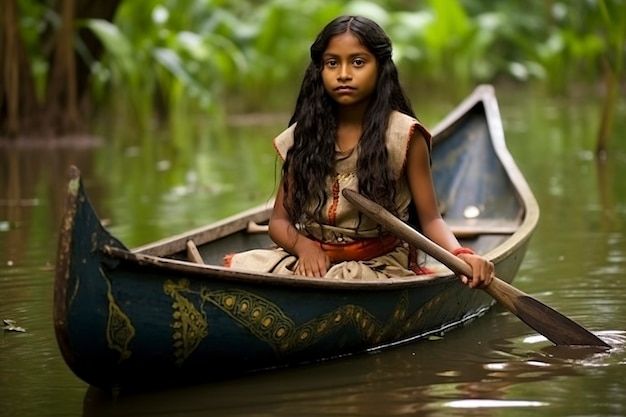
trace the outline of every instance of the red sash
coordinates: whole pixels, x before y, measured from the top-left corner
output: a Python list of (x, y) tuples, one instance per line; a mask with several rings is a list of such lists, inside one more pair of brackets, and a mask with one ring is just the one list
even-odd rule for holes
[(343, 244), (339, 243), (324, 243), (318, 242), (319, 245), (325, 252), (333, 262), (339, 262), (352, 260), (359, 261), (369, 260), (379, 256), (385, 255), (393, 250), (400, 244), (400, 240), (391, 234), (387, 234), (380, 237), (363, 239), (358, 241)]

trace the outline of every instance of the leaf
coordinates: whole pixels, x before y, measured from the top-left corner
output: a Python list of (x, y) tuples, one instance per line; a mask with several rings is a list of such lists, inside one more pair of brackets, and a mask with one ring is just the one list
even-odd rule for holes
[(3, 319), (3, 325), (2, 329), (5, 331), (15, 332), (19, 332), (26, 333), (25, 329), (21, 327), (15, 326), (15, 321), (13, 320), (7, 319)]
[(156, 48), (151, 52), (156, 61), (170, 72), (176, 78), (184, 84), (190, 86), (195, 84), (194, 80), (188, 73), (179, 55), (173, 50), (165, 48)]
[(117, 61), (122, 72), (127, 75), (131, 75), (139, 66), (135, 65), (136, 59), (134, 58), (133, 49), (130, 42), (117, 26), (105, 20), (99, 19), (88, 19), (84, 21), (84, 26), (90, 29), (102, 43), (109, 54)]

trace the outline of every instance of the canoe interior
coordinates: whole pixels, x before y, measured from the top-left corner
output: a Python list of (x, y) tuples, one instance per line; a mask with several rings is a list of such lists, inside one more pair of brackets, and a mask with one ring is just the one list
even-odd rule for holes
[[(479, 101), (459, 120), (442, 132), (434, 136), (432, 156), (432, 171), (441, 211), (444, 218), (454, 231), (458, 231), (457, 236), (463, 245), (470, 246), (479, 253), (485, 254), (505, 241), (518, 229), (524, 218), (524, 206), (509, 176), (496, 154), (491, 135), (488, 117), (484, 102)], [(223, 227), (207, 231), (193, 238), (205, 263), (213, 265), (222, 265), (223, 256), (229, 253), (258, 248), (270, 247), (273, 243), (266, 232), (248, 232), (249, 221), (255, 225), (266, 226), (271, 210), (268, 205), (252, 211), (243, 220), (240, 216), (231, 223), (239, 223), (239, 228), (224, 235)], [(135, 252), (184, 260), (189, 260), (182, 240), (168, 239), (136, 250)], [(183, 241), (190, 237), (184, 236)]]

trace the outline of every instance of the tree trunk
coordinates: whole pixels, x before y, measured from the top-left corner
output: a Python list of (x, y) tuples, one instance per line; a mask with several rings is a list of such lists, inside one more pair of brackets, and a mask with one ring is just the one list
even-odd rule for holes
[[(77, 31), (74, 26), (75, 20), (95, 18), (112, 21), (116, 11), (122, 0), (52, 0), (52, 7), (60, 18), (60, 27), (49, 26), (40, 38), (39, 46), (43, 57), (48, 63), (48, 69), (45, 97), (38, 102), (30, 63), (19, 30), (20, 15), (18, 0), (0, 0), (0, 137), (12, 137), (27, 135), (55, 136), (80, 132), (84, 130), (85, 107), (80, 104), (88, 101), (89, 83), (92, 65), (101, 58), (103, 51), (102, 45), (90, 31), (82, 29)], [(83, 44), (88, 56), (79, 56), (76, 52), (75, 41)]]
[(0, 134), (9, 137), (15, 137), (30, 125), (31, 119), (37, 113), (37, 103), (35, 89), (29, 61), (24, 49), (18, 26), (19, 20), (18, 6), (16, 0), (3, 0), (0, 5), (0, 119), (5, 121), (0, 123)]
[(60, 13), (61, 25), (56, 35), (55, 47), (51, 65), (46, 96), (45, 113), (47, 121), (46, 125), (54, 125), (53, 120), (57, 120), (59, 124), (56, 128), (56, 134), (63, 134), (79, 130), (80, 124), (80, 118), (78, 108), (78, 94), (76, 82), (76, 69), (74, 47), (74, 36), (73, 25), (75, 9), (75, 0), (62, 0)]
[(611, 134), (613, 122), (613, 114), (617, 99), (617, 91), (619, 87), (617, 81), (617, 77), (612, 68), (609, 62), (605, 59), (604, 64), (605, 94), (604, 101), (601, 112), (601, 117), (596, 146), (596, 156), (600, 158), (605, 158), (607, 153), (609, 136)]

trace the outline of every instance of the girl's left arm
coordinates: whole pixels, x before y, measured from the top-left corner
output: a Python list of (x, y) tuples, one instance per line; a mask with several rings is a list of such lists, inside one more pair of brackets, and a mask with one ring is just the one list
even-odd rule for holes
[[(427, 143), (422, 134), (416, 129), (409, 146), (406, 167), (407, 181), (415, 204), (420, 225), (425, 235), (436, 243), (451, 252), (461, 247), (458, 241), (441, 216), (438, 208), (437, 199), (431, 172), (429, 151)], [(489, 285), (494, 275), (494, 267), (493, 263), (478, 255), (465, 253), (457, 255), (472, 267), (473, 274), (470, 281), (467, 277), (462, 277), (464, 283), (468, 284), (471, 288)]]

